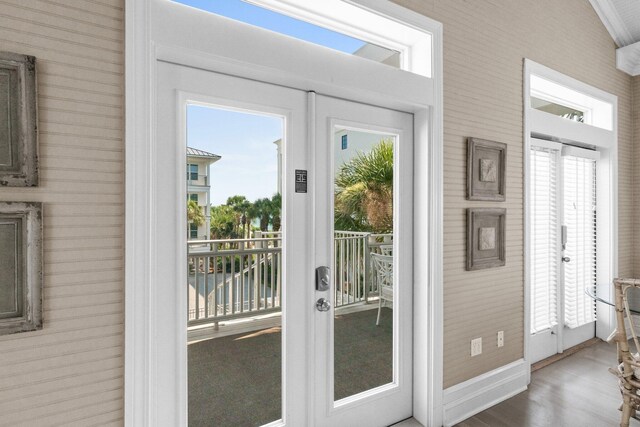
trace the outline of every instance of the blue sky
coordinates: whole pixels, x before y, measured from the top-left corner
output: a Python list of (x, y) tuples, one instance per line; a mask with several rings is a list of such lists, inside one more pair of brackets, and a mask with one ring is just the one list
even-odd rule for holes
[(250, 201), (265, 197), (270, 197), (277, 192), (277, 156), (276, 145), (272, 143), (283, 136), (283, 119), (271, 116), (263, 116), (219, 109), (191, 105), (187, 106), (187, 145), (191, 147), (201, 149), (223, 157), (211, 166), (211, 204), (217, 205), (226, 203), (227, 198), (234, 195), (244, 195)]
[(363, 41), (332, 31), (255, 6), (239, 0), (173, 0), (177, 2), (224, 16), (301, 39), (351, 54), (364, 45)]

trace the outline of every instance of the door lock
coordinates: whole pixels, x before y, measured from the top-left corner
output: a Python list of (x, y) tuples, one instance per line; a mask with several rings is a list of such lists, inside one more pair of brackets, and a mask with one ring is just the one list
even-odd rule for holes
[(321, 298), (317, 300), (316, 305), (317, 310), (323, 312), (329, 311), (331, 306), (329, 302), (326, 298)]
[(329, 290), (330, 286), (330, 271), (329, 267), (325, 266), (321, 266), (316, 268), (316, 291), (325, 291)]

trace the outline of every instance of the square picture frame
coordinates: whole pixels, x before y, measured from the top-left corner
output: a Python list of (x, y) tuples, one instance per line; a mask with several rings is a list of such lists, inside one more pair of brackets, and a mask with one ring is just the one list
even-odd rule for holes
[(38, 156), (38, 137), (36, 63), (36, 57), (0, 51), (0, 117), (7, 118), (0, 121), (0, 187), (32, 187), (39, 185)]
[(42, 203), (34, 202), (0, 202), (0, 335), (4, 335), (43, 329), (42, 301), (43, 275), (43, 264)]
[(506, 209), (502, 208), (468, 208), (466, 211), (467, 222), (466, 251), (466, 270), (469, 271), (504, 266), (506, 262), (505, 240), (506, 226)]
[(499, 142), (470, 137), (467, 144), (467, 199), (481, 201), (506, 201), (506, 179), (505, 175), (506, 167), (507, 145)]

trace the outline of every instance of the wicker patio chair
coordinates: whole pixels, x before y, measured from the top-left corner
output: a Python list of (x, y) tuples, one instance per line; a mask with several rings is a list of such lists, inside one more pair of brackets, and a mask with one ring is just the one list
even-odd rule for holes
[[(633, 339), (636, 352), (640, 351), (640, 347), (629, 307), (628, 291), (633, 288), (640, 288), (640, 279), (614, 279), (616, 320), (616, 328), (614, 339), (617, 345), (617, 356), (619, 365), (609, 370), (619, 378), (619, 386), (623, 400), (621, 408), (622, 413), (620, 427), (629, 427), (630, 417), (636, 417), (636, 412), (640, 407), (640, 360), (638, 353), (632, 354), (629, 348), (629, 340)], [(625, 317), (629, 318), (629, 333), (625, 322)]]
[(379, 294), (379, 304), (376, 325), (379, 325), (382, 305), (384, 301), (393, 302), (393, 257), (390, 255), (384, 255), (373, 253), (371, 253), (371, 257), (375, 271), (375, 272)]

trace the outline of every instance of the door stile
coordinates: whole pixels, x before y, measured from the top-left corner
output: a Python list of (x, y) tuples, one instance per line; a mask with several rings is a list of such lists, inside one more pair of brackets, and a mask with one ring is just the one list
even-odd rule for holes
[(562, 230), (564, 225), (564, 191), (562, 151), (561, 149), (555, 153), (557, 166), (556, 171), (556, 180), (558, 187), (556, 201), (557, 210), (558, 240), (557, 238), (558, 253), (560, 257), (557, 261), (558, 274), (557, 295), (557, 314), (556, 337), (557, 354), (563, 353), (564, 349), (565, 319), (565, 294), (564, 290), (565, 282), (565, 263), (561, 260), (564, 257), (563, 236)]
[(308, 206), (309, 236), (307, 243), (308, 256), (306, 260), (307, 274), (307, 280), (304, 287), (308, 291), (305, 300), (305, 306), (309, 308), (306, 315), (306, 337), (305, 346), (308, 350), (306, 372), (307, 385), (306, 390), (306, 425), (313, 426), (315, 415), (314, 404), (316, 400), (317, 387), (315, 387), (315, 367), (318, 362), (318, 357), (315, 351), (316, 329), (314, 320), (316, 312), (313, 308), (316, 300), (315, 283), (315, 252), (317, 235), (316, 214), (318, 206), (316, 198), (316, 187), (317, 177), (314, 150), (317, 145), (316, 136), (316, 93), (310, 90), (307, 94), (307, 129), (306, 152), (306, 165), (308, 173), (307, 192)]

